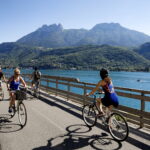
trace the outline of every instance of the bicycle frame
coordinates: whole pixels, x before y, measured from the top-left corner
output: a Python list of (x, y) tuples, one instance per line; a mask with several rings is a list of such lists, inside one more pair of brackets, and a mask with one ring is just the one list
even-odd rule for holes
[[(108, 127), (109, 132), (113, 138), (117, 140), (118, 141), (124, 141), (128, 136), (129, 132), (128, 125), (125, 119), (121, 114), (109, 111), (106, 106), (106, 111), (104, 115), (97, 115), (96, 109), (99, 113), (100, 111), (97, 105), (96, 104), (96, 95), (94, 95), (94, 99), (92, 104), (88, 104), (84, 105), (83, 110), (82, 108), (82, 113), (83, 119), (86, 125), (91, 128), (92, 127), (96, 124), (98, 116), (102, 122), (102, 124)], [(119, 120), (117, 119), (118, 117), (119, 119)], [(98, 94), (100, 93), (95, 93)], [(94, 108), (95, 106), (95, 110)]]
[[(100, 111), (96, 103), (97, 103), (96, 96), (96, 95), (100, 95), (104, 93), (97, 93), (93, 94), (94, 97), (93, 104), (91, 104), (91, 108), (92, 106), (95, 107), (99, 114), (100, 112)], [(101, 98), (101, 97), (100, 96), (100, 98)]]

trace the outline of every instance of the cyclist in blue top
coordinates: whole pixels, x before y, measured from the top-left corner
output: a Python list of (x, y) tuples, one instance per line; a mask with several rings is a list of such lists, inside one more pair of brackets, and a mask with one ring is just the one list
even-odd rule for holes
[(11, 113), (12, 111), (12, 106), (15, 105), (15, 101), (16, 97), (15, 94), (16, 90), (19, 90), (19, 87), (21, 83), (22, 83), (25, 88), (26, 86), (26, 84), (22, 77), (20, 75), (20, 71), (17, 67), (14, 71), (14, 75), (11, 77), (9, 79), (7, 83), (7, 87), (9, 91), (10, 97), (10, 101), (9, 108), (8, 112)]
[(102, 68), (100, 71), (100, 75), (102, 79), (102, 80), (98, 82), (96, 86), (91, 92), (86, 94), (87, 96), (92, 95), (98, 90), (99, 90), (99, 89), (101, 86), (104, 92), (104, 97), (100, 99), (99, 97), (97, 100), (97, 105), (100, 109), (101, 114), (104, 114), (102, 107), (102, 104), (107, 107), (108, 107), (110, 111), (112, 110), (113, 106), (116, 107), (119, 105), (118, 98), (118, 97), (114, 90), (113, 84), (111, 79), (108, 75), (108, 71), (106, 69)]

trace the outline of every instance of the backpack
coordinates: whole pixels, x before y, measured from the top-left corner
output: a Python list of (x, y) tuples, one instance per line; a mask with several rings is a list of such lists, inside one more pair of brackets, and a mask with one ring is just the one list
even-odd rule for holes
[(39, 71), (35, 71), (35, 75), (34, 73), (35, 79), (40, 79), (41, 77), (41, 72)]

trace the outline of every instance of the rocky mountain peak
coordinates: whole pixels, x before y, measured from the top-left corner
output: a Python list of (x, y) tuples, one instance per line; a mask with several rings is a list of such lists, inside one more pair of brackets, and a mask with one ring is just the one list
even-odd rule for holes
[(109, 30), (109, 29), (113, 30), (117, 29), (116, 30), (120, 28), (124, 28), (118, 23), (100, 23), (102, 24), (97, 24), (90, 30)]
[(46, 32), (50, 32), (55, 31), (53, 32), (58, 31), (63, 31), (63, 26), (60, 24), (56, 25), (58, 24), (53, 24), (51, 25), (47, 26), (49, 25), (44, 25), (40, 28), (37, 30), (43, 32), (43, 31)]

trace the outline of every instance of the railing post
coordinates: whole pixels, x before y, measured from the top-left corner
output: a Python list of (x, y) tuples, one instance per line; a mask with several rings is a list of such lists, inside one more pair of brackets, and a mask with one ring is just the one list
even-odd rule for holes
[[(143, 120), (144, 116), (143, 118), (143, 113), (145, 109), (145, 101), (143, 100), (141, 100), (141, 108), (140, 121), (140, 128), (143, 128), (144, 126)], [(144, 96), (144, 93), (142, 91), (141, 96)]]
[(55, 94), (57, 97), (57, 93), (58, 85), (58, 79), (56, 79), (56, 94)]
[(68, 90), (67, 95), (67, 102), (69, 100), (69, 96), (70, 88), (70, 82), (68, 80), (68, 85), (67, 92)]
[(84, 83), (84, 93), (83, 98), (84, 96), (83, 101), (83, 106), (85, 104), (86, 96), (85, 96), (87, 92), (86, 87), (86, 83)]

